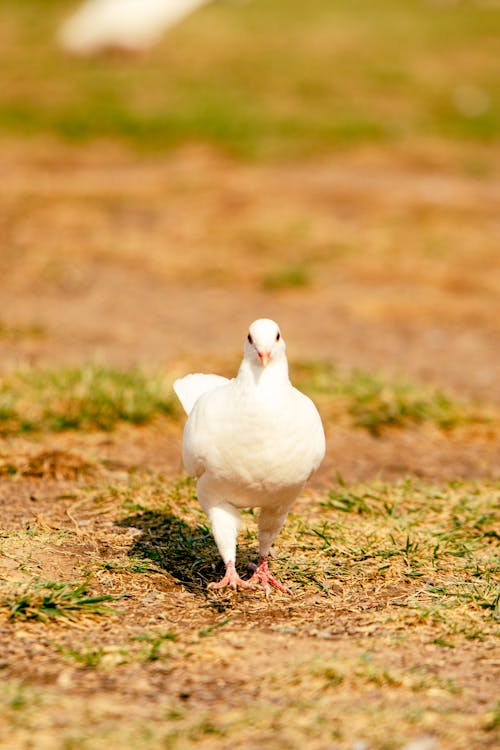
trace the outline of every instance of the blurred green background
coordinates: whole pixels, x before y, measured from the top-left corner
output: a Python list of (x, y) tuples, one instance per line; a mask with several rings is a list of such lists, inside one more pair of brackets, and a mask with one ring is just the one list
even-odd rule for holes
[(140, 148), (163, 149), (185, 142), (209, 142), (246, 158), (298, 157), (375, 141), (388, 143), (435, 139), (492, 143), (499, 135), (499, 68), (500, 8), (497, 2), (436, 0), (251, 0), (245, 3), (213, 2), (164, 35), (163, 42), (141, 58), (72, 59), (59, 50), (54, 40), (59, 24), (79, 3), (65, 0), (3, 0), (0, 9), (0, 134), (51, 134), (75, 141), (118, 137)]

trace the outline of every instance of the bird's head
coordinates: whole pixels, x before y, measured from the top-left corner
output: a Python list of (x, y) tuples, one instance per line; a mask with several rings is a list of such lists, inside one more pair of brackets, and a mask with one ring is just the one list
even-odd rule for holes
[(258, 319), (250, 325), (245, 345), (245, 358), (251, 362), (265, 368), (271, 363), (284, 358), (286, 349), (286, 346), (277, 323), (269, 319)]

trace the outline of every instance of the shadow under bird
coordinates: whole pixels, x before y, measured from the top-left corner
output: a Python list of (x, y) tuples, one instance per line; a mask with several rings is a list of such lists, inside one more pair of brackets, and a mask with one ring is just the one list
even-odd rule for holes
[[(293, 386), (289, 379), (285, 342), (277, 324), (269, 319), (258, 319), (251, 324), (244, 346), (244, 355), (237, 376), (231, 380), (214, 374), (191, 374), (175, 381), (174, 389), (188, 415), (183, 438), (183, 462), (188, 473), (197, 478), (198, 498), (210, 521), (213, 535), (227, 570), (221, 581), (209, 584), (213, 588), (249, 589), (261, 584), (268, 592), (272, 586), (283, 592), (290, 591), (272, 575), (267, 564), (272, 543), (284, 524), (288, 511), (306, 482), (318, 468), (325, 454), (325, 438), (321, 419), (313, 402)], [(259, 507), (258, 534), (260, 559), (250, 580), (243, 580), (236, 571), (236, 549), (241, 509)]]

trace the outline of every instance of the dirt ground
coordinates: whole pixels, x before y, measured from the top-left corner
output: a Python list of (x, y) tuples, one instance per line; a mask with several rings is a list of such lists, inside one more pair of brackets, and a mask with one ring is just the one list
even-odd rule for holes
[[(267, 315), (280, 321), (292, 362), (325, 361), (437, 386), (456, 397), (477, 400), (497, 412), (500, 401), (500, 166), (489, 156), (487, 170), (464, 167), (465, 157), (433, 147), (414, 153), (369, 149), (305, 164), (242, 165), (197, 146), (167, 156), (141, 157), (105, 143), (77, 149), (46, 141), (1, 143), (0, 358), (2, 370), (94, 361), (120, 367), (164, 368), (171, 376), (195, 370), (234, 371), (249, 321)], [(210, 595), (182, 573), (182, 564), (141, 566), (147, 536), (169, 546), (168, 529), (143, 521), (164, 492), (172, 492), (182, 473), (180, 450), (182, 424), (163, 419), (142, 427), (122, 426), (110, 433), (65, 433), (7, 437), (1, 442), (0, 465), (15, 465), (15, 474), (0, 476), (0, 580), (10, 589), (34, 581), (90, 581), (91, 591), (126, 596), (115, 604), (121, 614), (44, 622), (13, 620), (0, 611), (0, 675), (6, 691), (0, 747), (11, 748), (290, 748), (414, 750), (471, 750), (496, 747), (494, 710), (499, 661), (491, 626), (479, 638), (444, 632), (438, 618), (418, 618), (398, 605), (416, 595), (421, 581), (401, 574), (386, 582), (368, 574), (360, 588), (330, 582), (328, 591), (298, 587), (290, 598), (279, 594)], [(325, 492), (338, 484), (339, 473), (347, 484), (413, 480), (437, 487), (454, 480), (480, 482), (496, 498), (500, 476), (498, 420), (445, 432), (431, 426), (385, 431), (380, 437), (327, 420), (328, 452), (324, 465), (296, 507), (296, 517), (320, 523)], [(193, 498), (179, 495), (192, 530), (204, 521)], [(99, 666), (78, 661), (74, 653), (98, 649)], [(250, 560), (252, 541), (241, 553)]]
[[(344, 155), (314, 164), (287, 164), (277, 167), (237, 165), (200, 147), (187, 149), (168, 157), (142, 159), (105, 144), (80, 150), (43, 142), (27, 147), (25, 142), (3, 146), (4, 179), (0, 188), (4, 242), (0, 259), (2, 267), (3, 331), (0, 342), (2, 368), (95, 361), (120, 366), (162, 367), (177, 375), (196, 368), (234, 374), (247, 324), (258, 316), (275, 317), (286, 333), (290, 361), (325, 361), (436, 385), (453, 394), (496, 405), (500, 402), (500, 269), (498, 209), (500, 193), (497, 164), (490, 161), (488, 174), (470, 174), (456, 166), (457, 157), (431, 147), (423, 154), (390, 154), (371, 149), (351, 157)], [(330, 456), (321, 475), (327, 485), (339, 470), (350, 482), (381, 476), (394, 478), (408, 473), (431, 478), (498, 474), (498, 446), (491, 430), (467, 430), (446, 436), (434, 430), (387, 435), (375, 440), (364, 433), (353, 436), (336, 426)], [(178, 471), (179, 451), (143, 431), (131, 434), (128, 448), (133, 462)], [(306, 274), (303, 284), (287, 283), (287, 272), (297, 268)], [(105, 450), (114, 458), (113, 437)]]

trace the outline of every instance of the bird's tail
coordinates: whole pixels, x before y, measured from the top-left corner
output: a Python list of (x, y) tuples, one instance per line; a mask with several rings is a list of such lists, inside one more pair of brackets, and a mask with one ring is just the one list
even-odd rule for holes
[(230, 381), (225, 377), (213, 374), (205, 374), (195, 373), (176, 380), (173, 385), (174, 390), (188, 416), (198, 399), (204, 394), (222, 385), (226, 384)]

